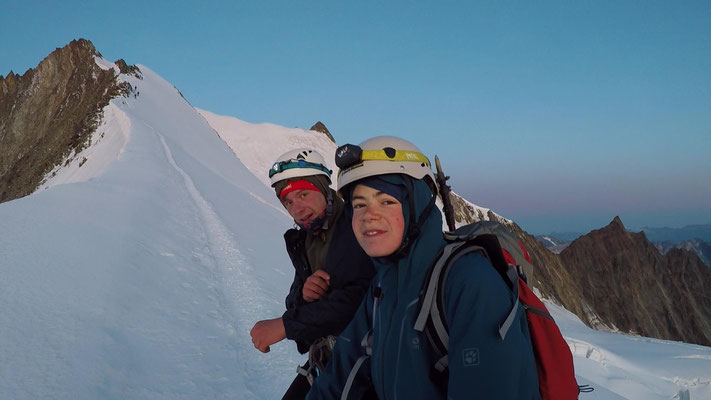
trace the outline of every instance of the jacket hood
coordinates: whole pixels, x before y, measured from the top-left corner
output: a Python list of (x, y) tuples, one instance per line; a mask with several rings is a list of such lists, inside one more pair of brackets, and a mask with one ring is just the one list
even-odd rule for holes
[[(434, 204), (430, 205), (433, 195), (432, 191), (425, 181), (414, 179), (398, 174), (380, 176), (391, 183), (406, 187), (405, 179), (409, 179), (412, 184), (412, 190), (407, 192), (407, 197), (402, 204), (403, 215), (405, 222), (404, 236), (408, 235), (412, 222), (410, 218), (410, 207), (414, 205), (415, 224), (425, 216), (419, 227), (419, 232), (401, 254), (373, 259), (376, 269), (394, 267), (398, 269), (398, 286), (404, 288), (406, 283), (414, 280), (423, 281), (432, 263), (440, 250), (445, 244), (442, 234), (442, 215)], [(420, 287), (416, 286), (418, 292)]]

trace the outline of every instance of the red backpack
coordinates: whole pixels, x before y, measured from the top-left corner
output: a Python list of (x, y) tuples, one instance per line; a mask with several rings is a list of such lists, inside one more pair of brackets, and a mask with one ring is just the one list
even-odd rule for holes
[(533, 268), (530, 258), (522, 242), (497, 222), (484, 221), (463, 226), (452, 232), (445, 232), (444, 235), (449, 244), (443, 248), (440, 255), (430, 271), (420, 298), (420, 309), (414, 328), (425, 333), (436, 355), (433, 375), (447, 376), (449, 335), (444, 313), (444, 293), (443, 288), (451, 266), (459, 257), (472, 252), (481, 252), (488, 258), (510, 288), (517, 294), (518, 300), (500, 327), (499, 334), (503, 340), (516, 316), (519, 306), (523, 307), (526, 313), (532, 345), (537, 367), (540, 393), (543, 400), (560, 400), (577, 399), (580, 391), (575, 376), (572, 354), (557, 325), (544, 305), (526, 284), (524, 270), (530, 274)]

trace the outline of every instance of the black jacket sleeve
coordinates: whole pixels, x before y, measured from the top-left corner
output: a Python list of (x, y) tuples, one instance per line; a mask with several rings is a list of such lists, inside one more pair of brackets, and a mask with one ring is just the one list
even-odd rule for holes
[[(375, 271), (371, 260), (358, 244), (352, 231), (351, 224), (343, 217), (336, 226), (337, 230), (329, 246), (324, 269), (331, 277), (329, 291), (320, 299), (311, 303), (303, 301), (302, 290), (306, 278), (310, 275), (310, 271), (299, 271), (298, 254), (292, 255), (292, 260), (296, 269), (296, 276), (287, 299), (287, 310), (282, 317), (288, 339), (295, 340), (299, 351), (303, 353), (307, 352), (309, 347), (316, 339), (329, 335), (339, 335), (350, 321), (363, 299)], [(304, 265), (308, 268), (307, 260)], [(303, 256), (305, 260), (305, 250)]]
[(288, 253), (295, 269), (295, 275), (288, 294), (285, 300), (286, 309), (289, 310), (300, 306), (305, 303), (302, 294), (302, 289), (306, 279), (310, 276), (311, 272), (305, 249), (305, 236), (306, 232), (302, 230), (290, 229), (285, 233), (284, 237)]

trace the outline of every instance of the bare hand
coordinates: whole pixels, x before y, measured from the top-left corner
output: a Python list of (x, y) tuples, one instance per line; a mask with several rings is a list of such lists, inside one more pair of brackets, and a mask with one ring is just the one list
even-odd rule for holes
[(318, 270), (307, 278), (302, 289), (302, 294), (305, 301), (310, 302), (316, 301), (326, 294), (330, 286), (330, 278), (329, 274), (322, 270)]
[(263, 320), (256, 323), (250, 332), (252, 339), (252, 343), (254, 344), (255, 348), (264, 353), (271, 351), (269, 346), (286, 338), (285, 328), (281, 317), (269, 320)]

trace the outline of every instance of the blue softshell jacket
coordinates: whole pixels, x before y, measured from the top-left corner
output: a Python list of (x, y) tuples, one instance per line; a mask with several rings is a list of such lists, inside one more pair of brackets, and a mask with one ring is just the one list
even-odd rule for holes
[[(375, 259), (376, 275), (366, 296), (351, 322), (338, 339), (332, 359), (324, 373), (316, 379), (307, 399), (341, 399), (350, 374), (356, 364), (360, 365), (345, 398), (358, 399), (371, 384), (381, 400), (442, 399), (497, 399), (540, 400), (536, 367), (526, 320), (522, 306), (504, 340), (498, 334), (499, 325), (505, 320), (515, 301), (514, 295), (487, 259), (475, 252), (464, 256), (453, 265), (445, 285), (445, 311), (450, 333), (449, 350), (449, 376), (446, 384), (438, 384), (431, 377), (434, 362), (429, 343), (424, 334), (413, 329), (418, 310), (420, 293), (429, 268), (435, 260), (440, 249), (446, 245), (441, 233), (442, 216), (435, 208), (426, 220), (417, 239), (413, 242), (407, 255), (397, 260)], [(427, 204), (432, 192), (423, 180), (413, 180), (414, 206), (418, 217)], [(368, 358), (362, 342), (373, 331), (372, 355)], [(408, 204), (403, 204), (403, 215), (408, 216)]]

